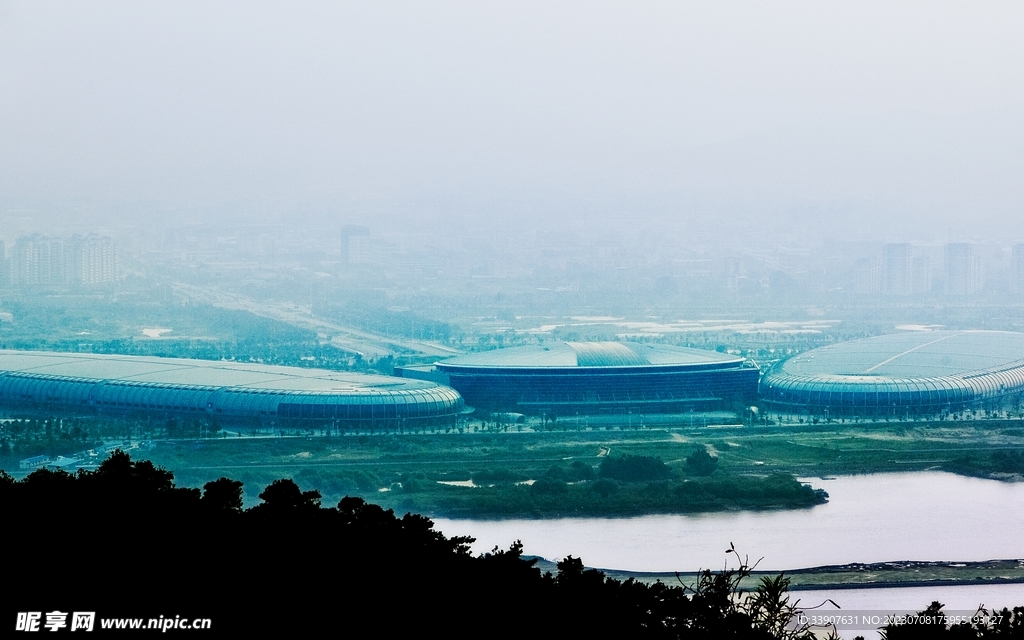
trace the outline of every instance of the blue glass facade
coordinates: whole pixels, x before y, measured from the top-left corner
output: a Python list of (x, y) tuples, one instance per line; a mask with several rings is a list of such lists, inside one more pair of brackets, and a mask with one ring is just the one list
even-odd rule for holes
[[(0, 353), (0, 408), (79, 414), (123, 415), (202, 416), (226, 420), (241, 419), (270, 423), (298, 421), (334, 424), (338, 426), (409, 426), (452, 422), (466, 410), (461, 396), (451, 388), (427, 382), (332, 372), (251, 365), (167, 359), (119, 357), (101, 360), (103, 373), (116, 372), (118, 362), (126, 362), (126, 369), (134, 368), (146, 381), (29, 372), (24, 369), (88, 369), (90, 356), (71, 354), (43, 354), (36, 358), (23, 352)], [(178, 369), (195, 369), (193, 377), (202, 379), (209, 384), (158, 382), (152, 378), (174, 378)], [(20, 371), (4, 369), (5, 355), (17, 353)]]
[(437, 371), (447, 376), (447, 383), (458, 391), (470, 406), (488, 411), (554, 416), (568, 416), (576, 414), (674, 413), (695, 410), (732, 409), (755, 401), (759, 370), (741, 358), (718, 353), (656, 345), (638, 345), (626, 343), (560, 343), (547, 347), (514, 348), (474, 354), (436, 363)]
[(759, 374), (754, 366), (698, 371), (625, 371), (603, 372), (582, 370), (557, 372), (545, 371), (480, 371), (464, 372), (448, 371), (451, 386), (460, 392), (470, 406), (487, 410), (565, 416), (581, 413), (668, 413), (695, 410), (727, 409), (738, 403), (748, 405), (754, 402)]
[(1024, 335), (1005, 332), (974, 331), (896, 334), (838, 344), (805, 353), (776, 365), (763, 376), (759, 388), (760, 402), (777, 411), (838, 415), (934, 415), (974, 408), (996, 407), (1009, 401), (1017, 402), (1024, 393)]

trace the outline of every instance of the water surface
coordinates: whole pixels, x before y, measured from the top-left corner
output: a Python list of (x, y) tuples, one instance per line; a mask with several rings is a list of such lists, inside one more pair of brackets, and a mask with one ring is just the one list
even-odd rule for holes
[(809, 509), (765, 512), (731, 512), (691, 516), (665, 515), (610, 519), (592, 518), (545, 520), (435, 520), (437, 527), (447, 535), (470, 535), (477, 539), (473, 550), (481, 552), (522, 540), (526, 553), (554, 560), (570, 555), (581, 557), (587, 566), (636, 571), (688, 571), (723, 567), (730, 542), (753, 560), (763, 557), (758, 569), (781, 570), (858, 562), (863, 563), (903, 560), (981, 561), (1024, 557), (1024, 483), (1004, 483), (939, 472), (910, 473), (878, 474), (804, 480), (830, 493), (830, 503)]

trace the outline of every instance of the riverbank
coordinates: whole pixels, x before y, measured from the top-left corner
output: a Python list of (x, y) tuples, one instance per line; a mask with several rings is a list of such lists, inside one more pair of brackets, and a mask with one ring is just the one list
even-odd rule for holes
[(905, 473), (869, 474), (805, 480), (829, 493), (829, 503), (809, 509), (764, 511), (719, 512), (696, 515), (653, 515), (631, 518), (590, 518), (495, 520), (434, 519), (437, 527), (447, 535), (474, 536), (474, 552), (482, 553), (521, 540), (526, 553), (557, 560), (572, 553), (590, 566), (642, 572), (692, 572), (723, 567), (730, 545), (759, 564), (757, 569), (774, 573), (797, 568), (883, 563), (895, 560), (919, 562), (946, 561), (947, 565), (1024, 557), (1024, 512), (1013, 507), (1024, 501), (1024, 483), (1008, 483), (932, 471)]
[[(754, 589), (763, 577), (773, 577), (781, 573), (790, 579), (790, 591), (813, 590), (976, 585), (981, 584), (1024, 584), (1024, 558), (978, 562), (914, 561), (876, 563), (856, 563), (779, 571), (755, 571), (740, 585), (746, 589)], [(636, 572), (607, 569), (599, 569), (609, 577), (621, 580), (632, 578), (643, 583), (662, 582), (666, 584), (694, 584), (698, 576), (697, 572)], [(554, 563), (538, 558), (538, 565), (545, 571), (553, 570)]]

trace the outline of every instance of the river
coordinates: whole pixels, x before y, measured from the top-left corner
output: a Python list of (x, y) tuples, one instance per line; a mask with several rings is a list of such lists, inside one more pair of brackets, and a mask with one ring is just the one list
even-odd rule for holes
[[(732, 544), (753, 561), (761, 559), (757, 569), (773, 571), (841, 564), (908, 560), (961, 562), (1024, 558), (1024, 483), (1005, 483), (938, 472), (913, 472), (802, 480), (829, 493), (829, 503), (805, 510), (717, 513), (698, 515), (662, 515), (612, 519), (590, 518), (546, 520), (435, 520), (438, 529), (449, 535), (475, 536), (474, 552), (483, 552), (521, 540), (526, 554), (557, 560), (571, 554), (582, 559), (587, 566), (647, 572), (694, 571), (704, 568), (721, 569), (727, 561), (725, 550)], [(831, 597), (846, 609), (883, 610), (922, 609), (934, 599), (959, 608), (1024, 605), (1024, 585), (987, 585), (978, 587), (940, 587), (836, 590), (827, 592), (793, 592), (805, 604)]]
[(469, 535), (478, 539), (473, 550), (481, 552), (522, 539), (526, 553), (556, 560), (571, 554), (582, 558), (588, 566), (637, 571), (693, 571), (703, 568), (721, 568), (730, 542), (753, 560), (764, 557), (758, 568), (769, 571), (859, 562), (863, 563), (902, 560), (980, 561), (1024, 557), (1024, 483), (1004, 483), (939, 472), (853, 475), (827, 479), (802, 480), (829, 493), (829, 503), (809, 509), (759, 512), (731, 512), (696, 515), (658, 515), (629, 518), (582, 518), (543, 520), (435, 520), (438, 529), (449, 535)]

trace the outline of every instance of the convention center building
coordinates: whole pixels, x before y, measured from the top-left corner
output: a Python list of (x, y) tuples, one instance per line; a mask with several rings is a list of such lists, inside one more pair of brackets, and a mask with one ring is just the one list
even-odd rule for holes
[(427, 381), (313, 369), (218, 361), (133, 356), (0, 350), (0, 409), (11, 415), (31, 412), (51, 415), (190, 416), (264, 423), (332, 424), (340, 428), (378, 426), (386, 429), (454, 423), (467, 410), (461, 396), (451, 388)]
[(507, 348), (469, 354), (441, 361), (430, 367), (407, 367), (396, 370), (397, 375), (427, 378), (450, 385), (462, 395), (469, 406), (489, 412), (512, 412), (550, 417), (595, 414), (679, 413), (694, 410), (733, 410), (750, 405), (755, 400), (759, 373), (757, 367), (742, 357), (719, 352), (663, 345), (620, 342), (554, 342), (549, 344)]
[(970, 330), (966, 331), (910, 331), (838, 343), (802, 353), (776, 364), (765, 373), (759, 386), (760, 402), (771, 411), (828, 416), (933, 416), (980, 409), (994, 411), (1019, 408), (1024, 390), (1024, 333)]

